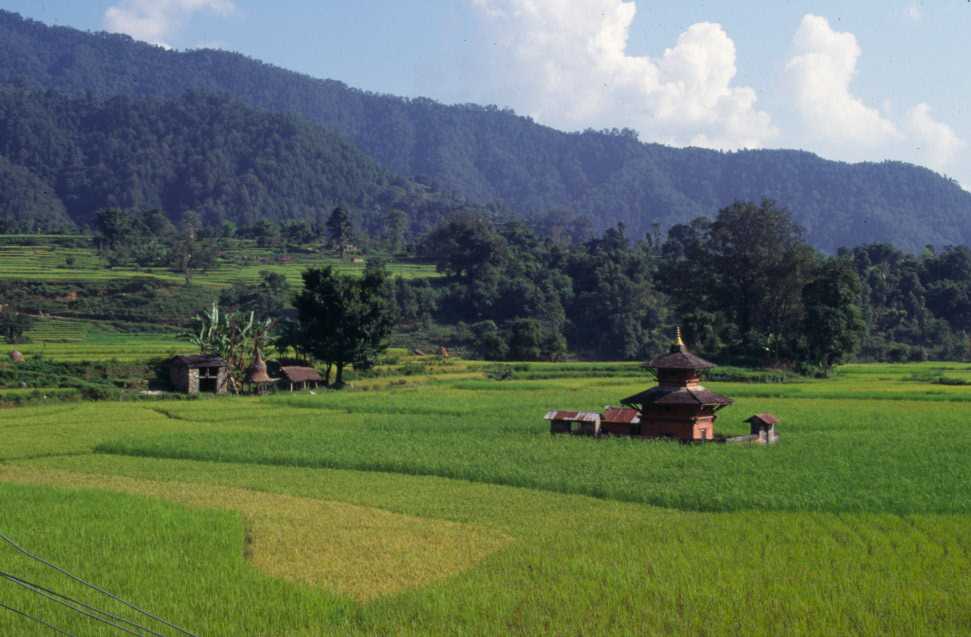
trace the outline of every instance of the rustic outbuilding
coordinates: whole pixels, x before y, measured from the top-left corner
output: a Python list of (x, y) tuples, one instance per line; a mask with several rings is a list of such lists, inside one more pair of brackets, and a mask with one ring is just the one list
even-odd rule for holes
[(550, 434), (566, 434), (589, 435), (595, 436), (600, 434), (600, 414), (592, 412), (568, 411), (551, 411), (546, 414), (545, 419), (550, 421)]
[(227, 363), (220, 356), (206, 355), (174, 356), (168, 363), (170, 382), (175, 390), (192, 395), (200, 393), (210, 393), (223, 394), (228, 392), (229, 372)]
[(636, 409), (625, 407), (618, 407), (606, 406), (600, 418), (601, 428), (601, 434), (607, 435), (624, 436), (628, 436), (639, 435), (640, 415)]
[(717, 411), (731, 404), (732, 400), (708, 390), (700, 384), (701, 373), (715, 365), (687, 351), (678, 328), (676, 339), (667, 354), (645, 364), (657, 371), (658, 385), (622, 400), (622, 404), (635, 409), (640, 413), (640, 435), (647, 437), (667, 437), (685, 441), (706, 441), (715, 439), (714, 426)]
[(318, 387), (323, 381), (319, 373), (316, 369), (310, 367), (290, 366), (285, 366), (280, 368), (280, 372), (283, 377), (283, 381), (289, 384), (289, 390), (292, 392), (295, 388), (304, 389), (310, 387)]
[(753, 415), (745, 421), (751, 425), (751, 435), (755, 441), (761, 444), (773, 444), (777, 442), (779, 437), (775, 427), (781, 422), (779, 418), (773, 414), (768, 412), (764, 412)]

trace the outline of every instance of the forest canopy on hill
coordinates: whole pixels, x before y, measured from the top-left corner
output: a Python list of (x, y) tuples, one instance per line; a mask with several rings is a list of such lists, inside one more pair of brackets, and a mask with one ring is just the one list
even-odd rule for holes
[(278, 221), (318, 219), (343, 203), (360, 213), (358, 222), (363, 229), (377, 235), (390, 216), (402, 210), (409, 218), (412, 233), (421, 232), (464, 202), (411, 180), (393, 177), (336, 134), (291, 116), (252, 110), (229, 98), (191, 93), (173, 100), (115, 97), (105, 101), (90, 97), (71, 98), (52, 92), (41, 93), (19, 89), (0, 89), (0, 232), (39, 232), (91, 226), (99, 209), (163, 209), (174, 221), (193, 209), (212, 227), (227, 221), (246, 226), (266, 218)]
[[(696, 148), (677, 149), (639, 141), (633, 131), (562, 133), (495, 106), (460, 105), (448, 106), (426, 99), (406, 99), (364, 92), (335, 81), (315, 79), (268, 65), (235, 53), (209, 50), (178, 52), (139, 43), (126, 36), (84, 32), (25, 20), (15, 13), (0, 11), (0, 81), (79, 96), (181, 97), (187, 90), (227, 94), (252, 107), (297, 115), (333, 131), (356, 146), (391, 174), (416, 177), (444, 192), (455, 192), (475, 202), (497, 201), (520, 214), (540, 217), (557, 210), (589, 217), (598, 233), (622, 221), (632, 236), (643, 236), (657, 226), (664, 229), (702, 215), (712, 215), (733, 201), (769, 198), (786, 203), (812, 245), (825, 251), (870, 242), (884, 242), (917, 252), (927, 245), (971, 244), (971, 194), (961, 189), (956, 182), (924, 168), (897, 162), (850, 164), (828, 161), (802, 151), (767, 150), (726, 153)], [(261, 214), (283, 217), (301, 203), (281, 200), (288, 192), (255, 190), (253, 196), (269, 204)], [(37, 204), (56, 218), (56, 203), (48, 201)], [(215, 210), (227, 203), (216, 196), (212, 204)]]

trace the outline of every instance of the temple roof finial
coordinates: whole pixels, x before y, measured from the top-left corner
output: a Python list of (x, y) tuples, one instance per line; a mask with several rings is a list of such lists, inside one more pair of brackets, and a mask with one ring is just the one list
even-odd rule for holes
[(673, 345), (680, 347), (684, 347), (685, 345), (683, 340), (680, 326), (676, 326), (676, 336)]

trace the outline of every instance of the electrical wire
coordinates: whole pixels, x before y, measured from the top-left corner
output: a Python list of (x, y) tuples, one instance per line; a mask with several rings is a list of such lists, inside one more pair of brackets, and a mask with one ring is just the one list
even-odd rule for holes
[(0, 531), (0, 539), (20, 553), (54, 570), (63, 575), (108, 597), (139, 613), (164, 625), (188, 637), (200, 637), (188, 630), (135, 605), (108, 591), (73, 574), (24, 548), (11, 538)]
[[(144, 637), (146, 631), (157, 637), (166, 637), (146, 628), (106, 611), (104, 611), (57, 592), (5, 572), (0, 571), (0, 578), (4, 578), (21, 587), (38, 594), (47, 599), (63, 606), (97, 622), (102, 623), (137, 637)], [(125, 627), (122, 623), (134, 626), (138, 631)]]
[(31, 615), (21, 610), (9, 606), (0, 601), (0, 609), (4, 609), (22, 617), (46, 627), (55, 633), (67, 637), (77, 637), (72, 633), (68, 632), (55, 626), (40, 618)]

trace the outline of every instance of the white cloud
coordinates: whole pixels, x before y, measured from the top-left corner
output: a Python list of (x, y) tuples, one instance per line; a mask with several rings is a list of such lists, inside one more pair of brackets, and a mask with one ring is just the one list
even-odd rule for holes
[(940, 172), (961, 167), (957, 165), (966, 144), (949, 125), (934, 119), (929, 104), (919, 103), (900, 117), (894, 117), (893, 104), (889, 98), (882, 101), (882, 111), (868, 105), (850, 89), (862, 51), (853, 33), (834, 31), (825, 18), (808, 14), (803, 18), (793, 40), (794, 53), (786, 67), (792, 89), (793, 105), (800, 116), (805, 129), (802, 138), (807, 146), (832, 158), (855, 161), (891, 158), (924, 164)]
[(841, 144), (848, 142), (866, 147), (873, 147), (899, 138), (900, 134), (895, 125), (880, 114), (879, 110), (868, 106), (850, 91), (850, 84), (855, 74), (857, 61), (861, 54), (860, 46), (852, 33), (834, 31), (825, 18), (809, 14), (804, 16), (794, 38), (795, 54), (785, 66), (792, 82), (796, 109), (813, 135)]
[(544, 123), (565, 128), (633, 127), (644, 139), (676, 144), (694, 144), (721, 148), (760, 147), (778, 134), (768, 114), (756, 108), (757, 95), (752, 88), (732, 86), (736, 73), (734, 43), (719, 24), (696, 23), (683, 32), (673, 48), (666, 49), (659, 59), (627, 53), (630, 30), (637, 9), (636, 2), (619, 0), (470, 0), (490, 25), (496, 46), (497, 79), (504, 98)]
[(920, 103), (910, 110), (906, 118), (906, 126), (913, 143), (917, 145), (916, 150), (926, 164), (941, 171), (948, 167), (966, 145), (949, 126), (934, 119), (929, 106), (925, 103)]
[(185, 17), (199, 11), (208, 11), (221, 15), (230, 15), (235, 9), (234, 0), (122, 0), (106, 10), (103, 19), (104, 28), (109, 31), (128, 34), (134, 38), (169, 48), (165, 41), (174, 31), (180, 27)]

